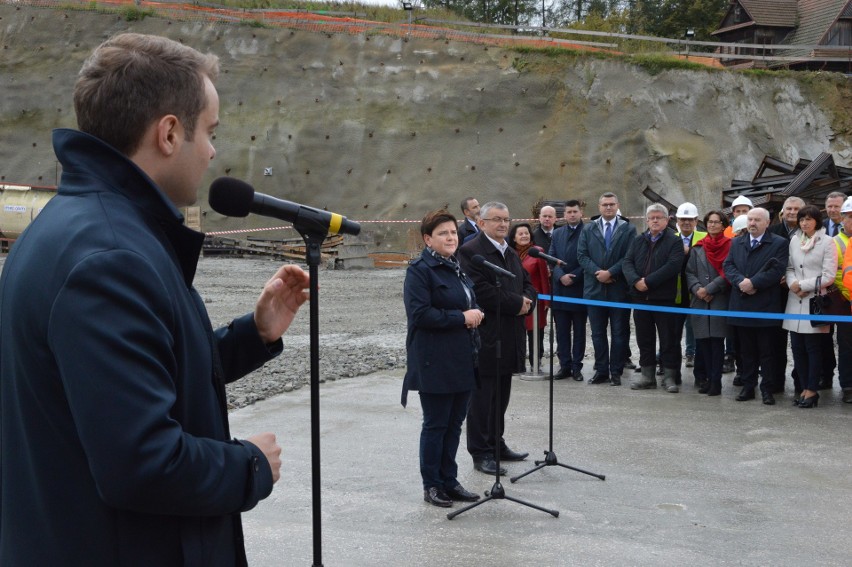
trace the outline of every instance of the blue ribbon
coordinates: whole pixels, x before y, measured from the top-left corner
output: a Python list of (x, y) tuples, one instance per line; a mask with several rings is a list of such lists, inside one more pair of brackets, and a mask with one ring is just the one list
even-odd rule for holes
[(566, 303), (604, 307), (640, 310), (688, 315), (698, 315), (736, 318), (782, 320), (802, 320), (835, 323), (852, 323), (852, 316), (820, 315), (810, 315), (735, 311), (721, 310), (709, 310), (689, 308), (671, 307), (634, 303), (612, 302), (569, 297), (538, 294), (538, 300), (553, 301)]

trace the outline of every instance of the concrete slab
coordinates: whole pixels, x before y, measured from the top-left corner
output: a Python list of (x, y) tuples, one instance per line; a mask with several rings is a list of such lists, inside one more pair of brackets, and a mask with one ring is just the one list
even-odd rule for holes
[[(728, 374), (722, 397), (710, 398), (696, 393), (688, 383), (679, 395), (565, 381), (554, 382), (554, 450), (561, 462), (607, 476), (605, 481), (556, 466), (547, 467), (513, 483), (504, 477), (505, 494), (561, 512), (558, 518), (504, 499), (488, 502), (448, 521), (445, 510), (423, 503), (418, 466), (418, 444), (421, 413), (416, 393), (405, 410), (398, 404), (402, 372), (378, 374), (321, 385), (322, 483), (322, 563), (335, 566), (516, 565), (770, 565), (774, 566), (849, 565), (852, 554), (850, 531), (852, 496), (851, 406), (840, 403), (840, 391), (824, 392), (818, 409), (804, 410), (790, 406), (791, 391), (772, 408), (757, 402), (735, 402)], [(266, 430), (276, 431), (283, 449), (283, 476), (271, 496), (243, 518), (251, 566), (311, 565), (314, 560), (311, 496), (310, 391), (305, 388), (231, 413), (232, 431), (239, 437)], [(530, 469), (548, 446), (548, 381), (514, 380), (505, 434), (510, 447), (532, 453), (527, 463), (506, 463), (511, 477)], [(473, 471), (463, 440), (458, 455), (461, 483), (479, 494), (491, 488), (495, 479)]]

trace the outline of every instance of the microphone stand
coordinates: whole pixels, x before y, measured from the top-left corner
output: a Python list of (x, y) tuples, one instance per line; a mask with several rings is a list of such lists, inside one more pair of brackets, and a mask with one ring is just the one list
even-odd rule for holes
[(322, 567), (321, 508), (320, 458), (319, 354), (319, 328), (318, 289), (318, 269), (321, 259), (321, 244), (327, 238), (327, 233), (318, 229), (312, 230), (300, 228), (293, 226), (302, 236), (306, 244), (306, 260), (309, 270), (310, 367), (311, 418), (312, 476), (313, 559), (313, 567)]
[[(553, 426), (554, 408), (553, 410), (554, 392), (554, 325), (553, 304), (554, 292), (558, 281), (554, 269), (551, 275), (551, 310), (549, 326), (549, 332), (550, 350), (551, 354), (549, 366), (549, 449), (544, 451), (545, 459), (534, 461), (535, 467), (517, 476), (509, 478), (513, 484), (520, 479), (536, 471), (548, 466), (558, 466), (592, 476), (605, 480), (605, 475), (598, 474), (558, 462), (558, 459), (553, 449), (553, 441), (554, 437)], [(575, 327), (574, 331), (576, 335), (577, 330)], [(570, 348), (566, 344), (564, 348)]]
[(494, 405), (495, 443), (495, 481), (490, 491), (485, 492), (485, 498), (477, 501), (456, 511), (447, 514), (447, 518), (451, 520), (457, 516), (488, 501), (503, 499), (509, 500), (550, 514), (555, 517), (559, 517), (559, 512), (555, 510), (550, 510), (534, 504), (506, 495), (500, 480), (500, 450), (498, 434), (502, 428), (503, 418), (501, 414), (501, 389), (499, 369), (502, 358), (501, 345), (502, 347), (501, 332), (502, 326), (500, 292), (501, 288), (500, 275), (495, 273), (495, 285), (497, 289), (496, 326), (496, 358), (498, 371), (496, 389), (496, 400)]

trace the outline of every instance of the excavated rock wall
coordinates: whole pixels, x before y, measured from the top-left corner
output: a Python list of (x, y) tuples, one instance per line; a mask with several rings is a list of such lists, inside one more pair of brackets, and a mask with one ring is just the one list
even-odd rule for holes
[[(514, 217), (528, 216), (537, 199), (583, 198), (591, 203), (586, 213), (595, 214), (597, 196), (608, 189), (620, 194), (624, 214), (641, 215), (646, 202), (640, 191), (647, 185), (675, 204), (690, 199), (703, 211), (720, 204), (720, 190), (734, 178), (750, 179), (765, 153), (790, 162), (830, 150), (842, 166), (852, 158), (848, 136), (833, 132), (833, 111), (793, 79), (715, 71), (666, 71), (653, 75), (626, 62), (588, 58), (556, 58), (455, 41), (294, 31), (224, 23), (171, 21), (153, 17), (129, 23), (117, 14), (0, 5), (0, 85), (0, 183), (55, 184), (60, 172), (50, 146), (50, 129), (75, 126), (71, 93), (77, 71), (90, 51), (107, 36), (126, 30), (164, 35), (220, 57), (221, 126), (216, 135), (217, 157), (210, 169), (207, 182), (226, 174), (250, 181), (258, 191), (332, 210), (357, 220), (419, 219), (425, 211), (447, 203), (455, 213), (463, 196), (507, 202)], [(276, 225), (262, 218), (226, 219), (209, 210), (203, 190), (200, 202), (205, 231)], [(412, 224), (366, 224), (380, 248), (401, 249)]]

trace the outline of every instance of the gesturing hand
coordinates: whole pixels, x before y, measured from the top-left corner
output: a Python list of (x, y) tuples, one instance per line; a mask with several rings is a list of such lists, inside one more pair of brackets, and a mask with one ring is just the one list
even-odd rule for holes
[(265, 285), (256, 304), (254, 315), (255, 323), (259, 334), (264, 343), (269, 344), (279, 339), (290, 326), (299, 308), (308, 298), (308, 294), (305, 290), (309, 283), (309, 275), (297, 265), (284, 265), (278, 271)]

